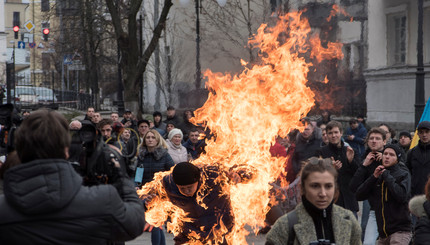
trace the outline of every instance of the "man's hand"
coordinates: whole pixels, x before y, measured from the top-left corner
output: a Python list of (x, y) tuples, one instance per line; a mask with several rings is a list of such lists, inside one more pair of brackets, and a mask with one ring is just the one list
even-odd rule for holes
[(373, 174), (375, 178), (377, 178), (385, 171), (385, 167), (382, 165), (379, 166), (375, 169), (374, 174)]
[(347, 138), (347, 139), (351, 141), (356, 137), (353, 135), (348, 135)]
[(335, 168), (338, 170), (342, 167), (342, 162), (339, 160), (335, 160), (334, 157), (331, 157), (332, 162)]
[(348, 145), (346, 154), (348, 162), (351, 163), (354, 157), (354, 150), (349, 146)]
[(373, 153), (375, 154), (375, 158), (377, 161), (381, 161), (382, 159), (382, 153), (380, 152), (375, 152), (377, 153)]
[(364, 161), (363, 162), (363, 166), (369, 166), (375, 159), (375, 154), (372, 152), (370, 152), (366, 157)]

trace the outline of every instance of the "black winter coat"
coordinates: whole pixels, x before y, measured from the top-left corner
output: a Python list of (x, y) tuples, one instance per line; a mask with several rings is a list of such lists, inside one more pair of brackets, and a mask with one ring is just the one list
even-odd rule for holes
[(349, 163), (346, 154), (347, 148), (342, 141), (340, 149), (336, 145), (330, 144), (323, 147), (317, 151), (316, 156), (319, 156), (323, 158), (330, 158), (332, 157), (336, 160), (340, 160), (342, 163), (342, 167), (338, 171), (338, 178), (337, 180), (340, 192), (339, 197), (336, 204), (342, 207), (352, 211), (358, 211), (359, 207), (354, 193), (349, 188), (351, 180), (353, 177), (358, 167), (359, 161), (356, 153), (351, 163)]
[(411, 225), (410, 216), (408, 208), (408, 201), (410, 193), (410, 186), (411, 180), (409, 172), (403, 163), (398, 163), (386, 169), (379, 178), (375, 178), (372, 173), (358, 188), (356, 194), (358, 200), (364, 200), (368, 199), (370, 204), (375, 211), (379, 235), (379, 236), (384, 238), (398, 231), (411, 231)]
[(106, 244), (110, 241), (120, 241), (131, 240), (140, 235), (144, 226), (144, 209), (137, 195), (132, 182), (125, 178), (119, 178), (114, 184), (117, 188), (112, 185), (99, 185), (90, 187), (82, 186), (82, 179), (75, 171), (68, 161), (58, 159), (44, 159), (21, 164), (10, 169), (5, 173), (4, 186), (4, 195), (0, 195), (0, 244)]
[(424, 188), (429, 176), (430, 172), (430, 144), (424, 145), (420, 140), (417, 146), (416, 146), (408, 152), (406, 165), (411, 173), (412, 184), (411, 182), (411, 195), (413, 196), (417, 195), (424, 194)]
[(173, 160), (169, 154), (166, 148), (161, 147), (157, 148), (152, 152), (148, 152), (146, 147), (141, 147), (140, 151), (138, 156), (137, 167), (143, 167), (144, 169), (143, 175), (143, 179), (141, 183), (143, 185), (148, 182), (152, 181), (155, 173), (162, 171), (168, 171), (174, 164)]
[[(212, 229), (220, 229), (220, 219), (229, 231), (223, 231), (219, 230), (219, 232), (228, 233), (233, 226), (234, 218), (229, 196), (222, 189), (224, 184), (216, 182), (219, 175), (219, 168), (215, 166), (206, 166), (201, 169), (201, 178), (205, 178), (204, 182), (200, 181), (196, 194), (192, 197), (187, 197), (182, 195), (174, 182), (171, 174), (164, 177), (163, 181), (163, 185), (167, 194), (168, 199), (176, 206), (184, 210), (187, 214), (187, 218), (192, 218), (194, 222), (184, 222), (183, 232), (174, 238), (177, 243), (185, 243), (189, 240), (188, 235), (195, 233), (201, 237), (211, 239), (212, 233)], [(196, 195), (199, 195), (199, 198), (203, 198), (202, 202), (205, 204), (206, 208), (205, 208), (198, 204)], [(204, 238), (199, 240), (206, 244)]]
[(315, 129), (312, 135), (309, 139), (304, 139), (300, 133), (297, 139), (296, 144), (296, 145), (292, 160), (294, 173), (297, 175), (301, 168), (301, 162), (308, 159), (309, 158), (315, 156), (316, 152), (320, 149), (322, 141), (322, 139), (317, 136), (316, 131)]
[(363, 159), (361, 159), (358, 165), (359, 166), (353, 177), (350, 182), (350, 190), (354, 193), (356, 193), (360, 185), (364, 183), (364, 182), (369, 176), (373, 175), (374, 171), (378, 166), (382, 164), (382, 161), (374, 161), (368, 166), (367, 167), (362, 165), (365, 159), (370, 152), (370, 150), (367, 150), (363, 156)]

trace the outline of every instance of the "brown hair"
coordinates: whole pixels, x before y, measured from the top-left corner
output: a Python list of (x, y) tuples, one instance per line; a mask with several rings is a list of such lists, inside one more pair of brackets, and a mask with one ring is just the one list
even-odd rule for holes
[(305, 165), (301, 172), (301, 182), (302, 194), (304, 194), (305, 182), (311, 173), (316, 172), (323, 173), (327, 171), (328, 172), (332, 175), (333, 175), (335, 184), (335, 190), (334, 201), (335, 203), (337, 199), (339, 194), (337, 183), (338, 172), (337, 171), (333, 164), (332, 160), (329, 158), (325, 158), (311, 157), (304, 162)]
[(367, 143), (371, 134), (380, 134), (382, 135), (382, 139), (385, 140), (386, 140), (386, 135), (385, 131), (381, 129), (378, 127), (374, 127), (370, 129), (366, 137), (365, 142)]
[(146, 147), (145, 139), (148, 133), (153, 133), (157, 141), (156, 149), (157, 148), (162, 147), (167, 149), (167, 144), (163, 137), (159, 134), (157, 130), (153, 129), (150, 129), (144, 136), (140, 147)]
[(113, 122), (111, 119), (102, 119), (97, 125), (98, 130), (100, 130), (106, 125), (110, 125), (112, 128)]
[(30, 114), (22, 123), (18, 129), (15, 136), (17, 153), (22, 163), (24, 163), (38, 159), (46, 159), (55, 158), (66, 159), (65, 149), (70, 147), (71, 137), (69, 131), (68, 123), (64, 116), (57, 112), (44, 109), (40, 109)]
[(342, 134), (343, 130), (342, 125), (340, 122), (336, 121), (329, 121), (331, 122), (327, 123), (326, 128), (327, 133), (329, 130), (333, 130), (332, 129), (337, 127)]

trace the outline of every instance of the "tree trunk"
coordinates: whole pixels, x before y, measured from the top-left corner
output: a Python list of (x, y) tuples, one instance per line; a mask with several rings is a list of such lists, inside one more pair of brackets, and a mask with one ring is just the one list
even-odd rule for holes
[(164, 0), (164, 5), (157, 23), (154, 29), (152, 38), (143, 54), (139, 51), (137, 36), (137, 13), (141, 8), (142, 0), (130, 0), (127, 18), (128, 22), (127, 26), (129, 30), (125, 31), (122, 24), (120, 7), (117, 0), (114, 4), (114, 0), (106, 0), (107, 5), (112, 18), (112, 22), (120, 47), (122, 56), (121, 63), (123, 71), (124, 95), (124, 103), (127, 108), (138, 112), (137, 116), (140, 116), (141, 111), (137, 109), (138, 107), (139, 92), (144, 92), (139, 90), (139, 78), (145, 71), (150, 58), (152, 54), (158, 45), (158, 41), (165, 26), (168, 13), (172, 5), (172, 0)]

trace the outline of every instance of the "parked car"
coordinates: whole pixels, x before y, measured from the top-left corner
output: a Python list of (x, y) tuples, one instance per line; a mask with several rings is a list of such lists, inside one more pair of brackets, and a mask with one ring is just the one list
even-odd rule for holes
[[(22, 108), (37, 108), (38, 106), (39, 101), (36, 92), (35, 88), (31, 86), (16, 86), (15, 89), (15, 98), (20, 101)], [(13, 92), (11, 89), (11, 93), (13, 94)]]
[(44, 87), (34, 87), (35, 91), (38, 96), (39, 105), (42, 107), (48, 107), (54, 109), (58, 109), (58, 102), (57, 98), (52, 89)]
[(37, 97), (36, 90), (34, 90), (34, 87), (30, 86), (17, 86), (16, 85), (15, 90), (11, 89), (11, 94), (15, 101), (15, 105), (18, 101), (19, 103), (23, 109), (35, 109), (38, 107), (39, 101)]

